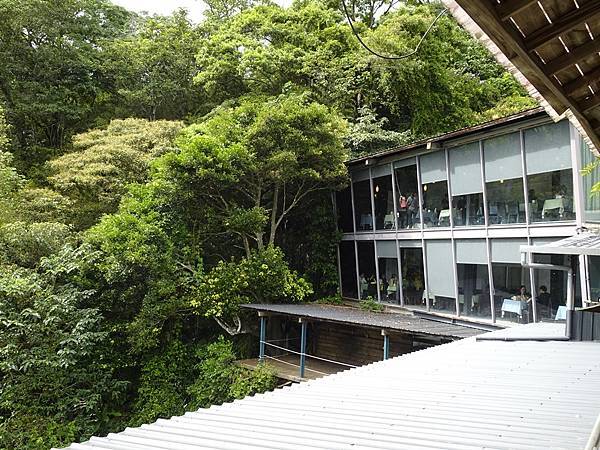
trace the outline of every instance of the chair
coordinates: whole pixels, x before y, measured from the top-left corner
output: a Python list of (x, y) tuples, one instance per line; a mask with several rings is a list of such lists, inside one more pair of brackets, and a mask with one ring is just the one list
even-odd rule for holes
[(370, 214), (363, 214), (362, 213), (360, 222), (359, 227), (362, 230), (372, 230), (373, 228), (373, 224), (372, 215)]
[(438, 219), (438, 225), (441, 226), (450, 226), (450, 213), (451, 215), (450, 209), (445, 209), (440, 211)]
[(393, 229), (394, 227), (394, 218), (393, 214), (386, 214), (384, 218), (384, 229)]

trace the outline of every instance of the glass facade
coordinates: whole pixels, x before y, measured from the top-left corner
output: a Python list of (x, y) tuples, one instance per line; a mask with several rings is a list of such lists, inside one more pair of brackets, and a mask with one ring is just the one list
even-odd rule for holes
[(417, 175), (417, 167), (414, 158), (396, 166), (394, 174), (397, 202), (397, 223), (398, 229), (409, 229), (418, 227), (419, 223), (419, 193)]
[(377, 300), (377, 286), (375, 260), (374, 246), (374, 242), (370, 241), (357, 241), (359, 279), (360, 299), (365, 299), (369, 297)]
[(391, 175), (387, 175), (373, 179), (373, 192), (375, 212), (375, 225), (377, 230), (393, 230), (395, 227), (394, 212), (392, 179)]
[(485, 174), (487, 201), (488, 219), (489, 225), (506, 224), (520, 224), (526, 222), (526, 215), (520, 137), (520, 133), (512, 133), (483, 141)]
[[(580, 162), (571, 161), (572, 132), (567, 122), (536, 125), (404, 158), (352, 172), (354, 208), (337, 205), (340, 230), (352, 234), (352, 210), (356, 232), (367, 231), (375, 233), (373, 238), (356, 237), (357, 259), (349, 241), (340, 245), (342, 292), (352, 298), (372, 297), (388, 303), (474, 319), (521, 322), (555, 319), (559, 307), (566, 303), (566, 271), (523, 268), (520, 259), (520, 246), (545, 240), (556, 240), (571, 234), (576, 217), (576, 175), (581, 165), (593, 161), (587, 148), (579, 153)], [(590, 196), (581, 210), (588, 217), (600, 217), (600, 202)], [(596, 273), (589, 283), (590, 296), (600, 297), (600, 269), (595, 268)], [(567, 264), (562, 258), (549, 257), (548, 264)], [(341, 191), (336, 201), (348, 201), (348, 191)]]
[[(425, 282), (422, 247), (400, 247), (400, 261), (402, 273), (402, 291), (404, 304), (420, 308), (426, 307), (424, 291), (425, 287)], [(407, 242), (403, 242), (402, 245), (407, 245)], [(419, 240), (418, 245), (421, 245)]]
[(368, 179), (352, 183), (353, 187), (354, 207), (355, 215), (356, 231), (373, 231), (373, 221), (371, 199), (370, 181)]
[(341, 191), (336, 192), (336, 207), (338, 223), (338, 229), (345, 233), (351, 233), (354, 231), (351, 189), (349, 186)]
[(531, 222), (537, 222), (567, 220), (575, 220), (573, 205), (573, 174), (571, 160), (570, 138), (568, 121), (528, 129), (523, 132), (527, 172), (528, 197)]
[(341, 278), (341, 292), (344, 297), (353, 298), (358, 298), (358, 292), (357, 277), (356, 264), (355, 243), (352, 241), (341, 241), (339, 245), (339, 259)]

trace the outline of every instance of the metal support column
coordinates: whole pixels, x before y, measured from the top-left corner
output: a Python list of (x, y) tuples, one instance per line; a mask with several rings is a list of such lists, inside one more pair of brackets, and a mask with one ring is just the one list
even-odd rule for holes
[(266, 316), (264, 312), (259, 312), (260, 324), (260, 330), (259, 353), (259, 361), (264, 361), (265, 357), (265, 351), (266, 329)]
[(301, 324), (301, 332), (300, 359), (300, 363), (299, 374), (300, 378), (304, 378), (305, 370), (306, 343), (307, 333), (307, 320), (300, 318), (299, 321)]
[(384, 339), (383, 348), (383, 359), (386, 360), (389, 358), (389, 336), (386, 330), (382, 330), (381, 333)]

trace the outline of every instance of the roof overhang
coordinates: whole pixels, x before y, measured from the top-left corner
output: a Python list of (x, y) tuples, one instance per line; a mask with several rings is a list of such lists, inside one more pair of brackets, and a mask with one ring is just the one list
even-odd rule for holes
[(500, 63), (507, 68), (544, 107), (555, 121), (567, 117), (580, 132), (596, 156), (600, 147), (600, 1), (576, 2), (572, 0), (442, 0), (457, 21), (488, 48)]
[(542, 254), (577, 255), (600, 256), (600, 235), (595, 233), (582, 233), (577, 235), (543, 245), (529, 245), (520, 247), (521, 253)]

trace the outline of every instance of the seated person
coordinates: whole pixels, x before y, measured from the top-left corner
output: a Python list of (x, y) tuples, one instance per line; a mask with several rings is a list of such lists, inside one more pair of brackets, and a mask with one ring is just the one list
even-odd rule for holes
[(395, 275), (391, 275), (387, 288), (387, 294), (388, 300), (396, 300), (397, 288), (397, 279)]
[(529, 301), (531, 297), (526, 291), (526, 287), (522, 284), (519, 288), (519, 289), (515, 295), (510, 298), (513, 300), (523, 301), (527, 302)]
[(549, 294), (545, 285), (541, 285), (539, 288), (539, 293), (536, 300), (537, 305), (541, 306), (540, 310), (543, 314), (548, 316), (552, 314), (552, 304), (551, 295)]

